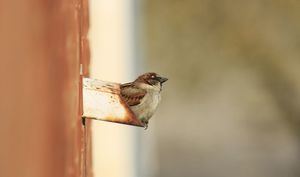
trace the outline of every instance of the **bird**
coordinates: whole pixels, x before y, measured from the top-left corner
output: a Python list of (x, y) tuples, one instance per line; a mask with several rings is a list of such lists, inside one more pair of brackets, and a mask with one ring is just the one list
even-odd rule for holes
[(121, 92), (121, 96), (126, 103), (131, 109), (138, 119), (144, 124), (144, 128), (147, 129), (149, 120), (153, 115), (157, 108), (161, 100), (161, 95), (162, 87), (163, 83), (167, 81), (169, 79), (164, 77), (163, 77), (154, 72), (149, 72), (139, 76), (139, 77), (132, 82), (123, 84), (120, 85)]

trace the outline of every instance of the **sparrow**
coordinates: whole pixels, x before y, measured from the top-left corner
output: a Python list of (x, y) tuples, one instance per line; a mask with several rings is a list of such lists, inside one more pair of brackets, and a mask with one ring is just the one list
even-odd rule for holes
[(121, 85), (121, 96), (137, 117), (144, 125), (145, 129), (147, 129), (149, 120), (153, 115), (156, 110), (158, 105), (160, 102), (161, 98), (162, 84), (168, 80), (167, 78), (162, 77), (157, 74), (153, 72), (149, 72), (142, 75), (141, 75), (133, 82), (122, 84)]

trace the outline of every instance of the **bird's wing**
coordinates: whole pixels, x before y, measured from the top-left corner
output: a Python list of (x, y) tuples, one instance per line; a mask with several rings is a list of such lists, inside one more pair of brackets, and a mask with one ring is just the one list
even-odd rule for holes
[(136, 87), (131, 84), (133, 83), (129, 83), (125, 84), (122, 84), (121, 87), (121, 95), (125, 102), (130, 106), (134, 106), (140, 104), (140, 103), (142, 99), (146, 94), (146, 91), (142, 89)]

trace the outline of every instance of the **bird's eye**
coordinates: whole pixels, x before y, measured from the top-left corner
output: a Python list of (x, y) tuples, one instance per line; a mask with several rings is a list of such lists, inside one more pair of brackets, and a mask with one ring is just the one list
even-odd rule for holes
[(156, 77), (153, 75), (150, 77), (154, 79)]

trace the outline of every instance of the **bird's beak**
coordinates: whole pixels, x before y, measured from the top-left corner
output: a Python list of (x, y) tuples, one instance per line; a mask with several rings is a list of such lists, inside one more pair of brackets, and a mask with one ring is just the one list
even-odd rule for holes
[(169, 79), (168, 78), (160, 77), (157, 78), (160, 83), (164, 83), (165, 82)]

